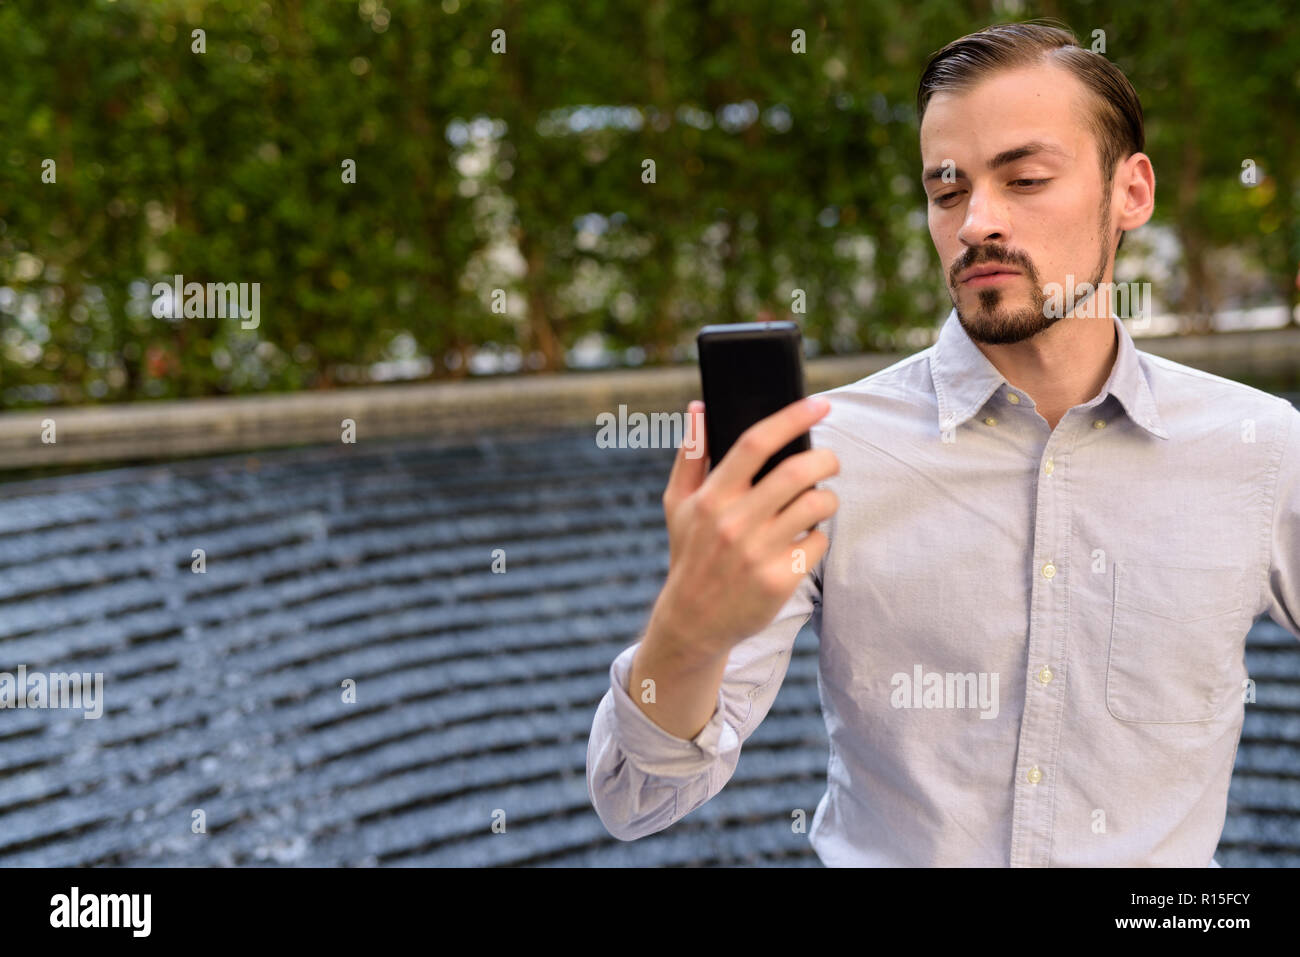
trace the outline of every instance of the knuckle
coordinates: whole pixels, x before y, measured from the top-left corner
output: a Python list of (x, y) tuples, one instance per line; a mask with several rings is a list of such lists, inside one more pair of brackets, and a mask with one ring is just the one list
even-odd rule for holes
[(823, 472), (819, 462), (815, 459), (805, 459), (793, 469), (793, 476), (801, 487), (811, 486), (822, 477)]
[(833, 457), (833, 453), (829, 453), (829, 450), (815, 449), (806, 455), (806, 464), (804, 473), (802, 477), (807, 478), (811, 481), (819, 480), (835, 473), (836, 466)]
[(714, 495), (706, 491), (701, 491), (694, 496), (693, 512), (702, 519), (710, 521), (717, 517), (718, 504)]
[(806, 453), (800, 453), (787, 459), (780, 464), (773, 474), (780, 476), (783, 481), (789, 481), (801, 485), (807, 470), (806, 461)]
[(757, 548), (751, 546), (741, 549), (740, 554), (741, 565), (746, 569), (752, 572), (761, 568), (763, 564), (763, 557)]
[(734, 547), (743, 539), (745, 530), (741, 523), (733, 519), (718, 522), (716, 532), (718, 538), (725, 546)]
[(736, 446), (746, 455), (759, 455), (763, 450), (764, 445), (761, 433), (756, 430), (756, 427), (750, 427), (737, 439)]

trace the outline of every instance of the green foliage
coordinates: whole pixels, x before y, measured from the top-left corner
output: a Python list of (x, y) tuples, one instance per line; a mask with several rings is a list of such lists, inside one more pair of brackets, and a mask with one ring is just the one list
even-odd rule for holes
[[(805, 336), (824, 352), (891, 346), (899, 329), (932, 323), (949, 306), (925, 225), (914, 109), (915, 84), (927, 56), (949, 40), (998, 20), (1057, 15), (1088, 45), (1093, 28), (1107, 31), (1107, 55), (1127, 72), (1143, 98), (1159, 190), (1158, 218), (1175, 225), (1191, 256), (1228, 244), (1266, 264), (1284, 295), (1300, 257), (1299, 28), (1283, 7), (1192, 0), (1193, 14), (1175, 18), (1157, 5), (1055, 3), (999, 16), (982, 3), (935, 0), (904, 4), (728, 2), (332, 0), (117, 0), (69, 4), (32, 2), (0, 4), (0, 58), (7, 80), (0, 108), (0, 330), (0, 407), (289, 390), (363, 381), (373, 362), (426, 356), (433, 378), (467, 375), (469, 355), (485, 343), (518, 349), (526, 369), (559, 369), (573, 345), (594, 333), (616, 354), (635, 346), (652, 362), (683, 357), (699, 324), (790, 314), (792, 290), (806, 291)], [(237, 319), (154, 317), (150, 287), (180, 273), (190, 282), (260, 282), (260, 327), (244, 330)], [(1255, 161), (1265, 180), (1252, 191), (1237, 182), (1243, 159)], [(807, 53), (791, 52), (793, 30), (805, 30)], [(493, 289), (506, 290), (507, 313), (492, 310)], [(44, 160), (56, 161), (57, 182), (41, 182)], [(491, 52), (495, 29), (505, 30), (506, 53)], [(655, 160), (656, 182), (642, 182), (643, 160)], [(343, 183), (342, 163), (356, 161), (356, 183)], [(206, 53), (192, 52), (196, 29), (206, 31)]]

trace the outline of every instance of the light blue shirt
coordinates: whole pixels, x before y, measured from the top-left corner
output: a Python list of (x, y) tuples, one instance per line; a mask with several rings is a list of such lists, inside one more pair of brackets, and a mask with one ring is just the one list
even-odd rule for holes
[(643, 713), (625, 691), (635, 643), (617, 656), (588, 741), (588, 791), (610, 833), (626, 841), (664, 829), (718, 793), (734, 772), (742, 745), (768, 712), (786, 674), (795, 635), (810, 618), (819, 635), (819, 692), (830, 744), (828, 784), (811, 823), (810, 842), (824, 864), (835, 866), (1210, 866), (1224, 825), (1228, 790), (1246, 707), (1254, 700), (1244, 661), (1245, 633), (1262, 612), (1300, 638), (1300, 412), (1282, 398), (1139, 351), (1117, 318), (1118, 356), (1100, 393), (1049, 427), (1028, 395), (1010, 386), (962, 329), (953, 312), (933, 346), (857, 382), (823, 393), (833, 408), (813, 430), (813, 443), (836, 451), (841, 472), (826, 483), (840, 498), (838, 512), (822, 525), (831, 547), (768, 627), (733, 648), (712, 719), (692, 741), (671, 736)]

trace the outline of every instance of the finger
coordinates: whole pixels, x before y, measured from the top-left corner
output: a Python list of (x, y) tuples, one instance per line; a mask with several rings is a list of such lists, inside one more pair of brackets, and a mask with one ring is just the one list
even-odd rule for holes
[(739, 500), (736, 507), (743, 510), (747, 523), (759, 523), (768, 520), (785, 508), (804, 491), (839, 472), (838, 458), (830, 448), (819, 448), (799, 453), (784, 460), (755, 486), (752, 492)]
[(832, 490), (813, 488), (804, 492), (767, 524), (761, 535), (775, 548), (790, 542), (800, 534), (833, 515), (838, 507), (838, 498)]
[(814, 569), (829, 547), (829, 541), (826, 535), (820, 531), (814, 530), (798, 541), (792, 542), (777, 551), (774, 561), (778, 563), (792, 574), (801, 577)]
[(807, 431), (830, 410), (830, 403), (824, 399), (811, 397), (792, 403), (746, 429), (715, 467), (716, 481), (720, 487), (734, 492), (750, 487), (754, 475), (773, 454)]
[(688, 405), (682, 441), (677, 452), (664, 495), (665, 506), (671, 507), (698, 489), (707, 475), (707, 444), (704, 425), (704, 404), (698, 400), (692, 400)]

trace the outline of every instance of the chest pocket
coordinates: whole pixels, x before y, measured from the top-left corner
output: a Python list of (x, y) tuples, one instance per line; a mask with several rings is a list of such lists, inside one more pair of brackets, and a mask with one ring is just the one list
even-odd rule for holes
[(1243, 620), (1242, 569), (1233, 566), (1192, 568), (1132, 562), (1115, 562), (1112, 618), (1106, 692), (1108, 709), (1115, 718), (1128, 722), (1175, 723), (1207, 721), (1219, 715), (1233, 698), (1242, 694), (1245, 671), (1243, 660), (1244, 639), (1249, 624)]

